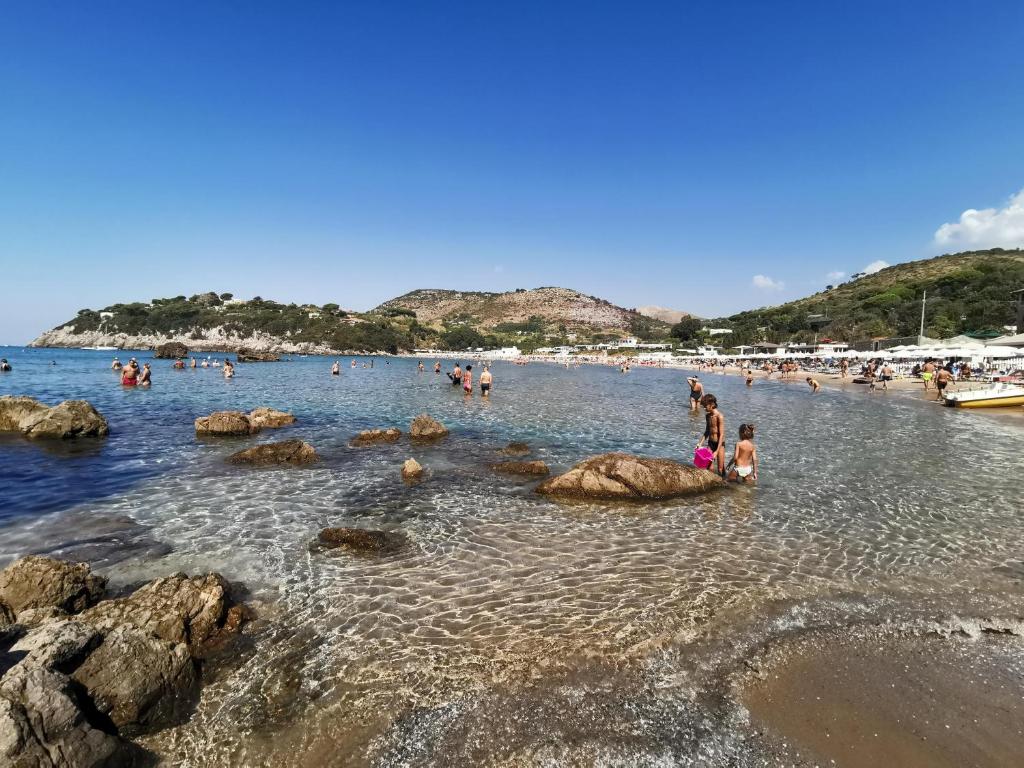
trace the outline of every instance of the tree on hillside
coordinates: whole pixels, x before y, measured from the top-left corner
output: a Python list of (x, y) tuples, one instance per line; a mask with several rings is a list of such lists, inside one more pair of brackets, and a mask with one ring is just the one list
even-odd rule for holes
[(671, 328), (669, 335), (682, 341), (690, 341), (696, 338), (700, 332), (703, 324), (698, 319), (690, 317), (683, 318)]
[(448, 331), (441, 336), (442, 347), (449, 350), (462, 350), (470, 348), (482, 347), (485, 343), (485, 338), (477, 331), (471, 328), (464, 326), (459, 326)]

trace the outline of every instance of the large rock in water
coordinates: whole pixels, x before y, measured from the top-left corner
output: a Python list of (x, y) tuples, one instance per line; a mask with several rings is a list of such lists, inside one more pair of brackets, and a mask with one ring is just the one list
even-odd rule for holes
[(410, 435), (413, 440), (424, 442), (437, 440), (448, 435), (449, 431), (443, 424), (424, 413), (415, 417), (410, 426)]
[(107, 421), (85, 400), (69, 400), (52, 407), (48, 407), (32, 398), (5, 396), (0, 398), (0, 431), (18, 431), (30, 438), (45, 438), (66, 439), (80, 437), (102, 437), (109, 433)]
[(296, 439), (274, 443), (262, 444), (233, 454), (227, 458), (228, 463), (235, 464), (247, 464), (256, 466), (279, 465), (283, 464), (296, 465), (305, 465), (318, 462), (320, 458), (313, 446), (301, 440)]
[(401, 475), (404, 480), (420, 480), (424, 475), (424, 469), (415, 459), (411, 458), (405, 461), (401, 469)]
[(490, 465), (492, 470), (502, 473), (518, 475), (539, 476), (545, 476), (549, 474), (550, 470), (546, 463), (538, 460), (532, 461), (507, 461), (495, 463)]
[(280, 357), (277, 353), (266, 351), (259, 351), (243, 348), (237, 351), (236, 356), (237, 362), (241, 363), (264, 362), (275, 362), (280, 361)]
[(48, 411), (49, 407), (30, 397), (24, 396), (1, 396), (0, 401), (0, 431), (20, 431), (22, 421), (41, 413)]
[(246, 436), (259, 431), (259, 427), (253, 425), (248, 415), (238, 411), (222, 411), (213, 413), (208, 416), (197, 418), (194, 423), (196, 434), (207, 436)]
[(297, 420), (293, 414), (266, 407), (261, 407), (253, 410), (248, 414), (251, 426), (252, 425), (258, 429), (265, 428), (280, 428), (294, 423)]
[(637, 499), (663, 499), (706, 492), (724, 484), (722, 478), (713, 472), (682, 464), (668, 459), (640, 457), (621, 453), (610, 453), (591, 458), (577, 464), (566, 473), (546, 480), (536, 488), (538, 493), (569, 498), (618, 500)]
[(84, 563), (70, 563), (50, 558), (35, 556), (28, 556), (16, 561), (0, 572), (0, 601), (6, 604), (16, 616), (22, 610), (53, 607), (71, 613), (83, 610), (96, 603), (103, 597), (107, 582), (106, 578), (92, 573), (90, 567)]
[(398, 441), (402, 435), (401, 431), (396, 428), (390, 428), (386, 429), (375, 429), (362, 431), (351, 440), (352, 446), (364, 446), (382, 443), (393, 443)]
[(174, 359), (183, 358), (188, 355), (188, 349), (185, 344), (178, 342), (167, 342), (156, 347), (154, 351), (154, 357), (160, 359)]

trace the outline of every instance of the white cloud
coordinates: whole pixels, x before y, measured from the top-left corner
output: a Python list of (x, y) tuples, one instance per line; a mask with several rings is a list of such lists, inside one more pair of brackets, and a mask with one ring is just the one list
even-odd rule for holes
[(868, 275), (876, 273), (890, 266), (885, 260), (876, 260), (867, 265), (863, 270), (863, 273)]
[(784, 288), (784, 283), (767, 276), (758, 274), (753, 277), (752, 282), (755, 287), (761, 289), (775, 291), (780, 290)]
[(835, 281), (840, 279), (844, 277), (846, 273), (842, 271), (833, 271), (828, 273), (827, 279), (831, 281)]
[(1000, 209), (990, 208), (981, 210), (969, 209), (964, 211), (957, 223), (945, 223), (935, 232), (934, 241), (938, 246), (969, 246), (975, 248), (1006, 247), (1024, 247), (1024, 189), (1010, 198), (1006, 206)]

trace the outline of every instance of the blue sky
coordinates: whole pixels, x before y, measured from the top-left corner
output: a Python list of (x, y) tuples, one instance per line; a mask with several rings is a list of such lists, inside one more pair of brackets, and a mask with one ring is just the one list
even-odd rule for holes
[[(212, 290), (365, 309), (418, 286), (497, 290), (550, 285), (572, 287), (626, 306), (658, 304), (711, 316), (782, 301), (823, 287), (832, 272), (853, 273), (876, 261), (893, 263), (981, 245), (1014, 245), (1018, 210), (1007, 202), (1024, 187), (1024, 100), (1020, 79), (1024, 4), (919, 2), (625, 3), (578, 2), (454, 3), (46, 3), (5, 3), (0, 13), (0, 342), (22, 343), (87, 306)], [(963, 211), (986, 208), (981, 234)], [(955, 226), (940, 243), (935, 232), (946, 222)]]

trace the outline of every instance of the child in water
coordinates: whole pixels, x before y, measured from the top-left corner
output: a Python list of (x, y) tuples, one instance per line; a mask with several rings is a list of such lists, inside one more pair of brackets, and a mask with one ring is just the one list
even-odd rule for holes
[(758, 462), (756, 448), (753, 442), (754, 424), (741, 424), (739, 428), (739, 436), (740, 440), (735, 447), (734, 456), (731, 462), (732, 468), (728, 476), (728, 480), (746, 483), (757, 480), (757, 466)]

